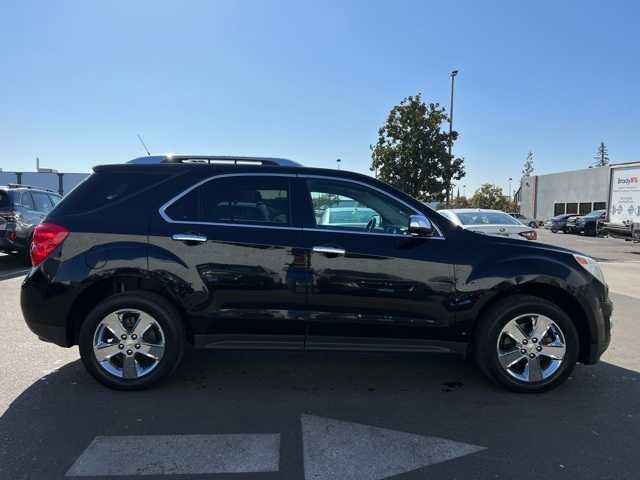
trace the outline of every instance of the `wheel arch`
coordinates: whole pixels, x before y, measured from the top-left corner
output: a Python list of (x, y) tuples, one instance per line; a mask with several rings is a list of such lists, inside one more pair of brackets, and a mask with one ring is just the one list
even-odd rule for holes
[(75, 299), (70, 310), (68, 323), (69, 329), (67, 333), (69, 344), (73, 345), (77, 344), (81, 326), (87, 315), (98, 303), (118, 293), (141, 291), (156, 293), (172, 304), (180, 314), (180, 319), (185, 329), (187, 342), (192, 343), (193, 337), (190, 322), (187, 321), (187, 316), (179, 301), (173, 297), (168, 289), (159, 281), (141, 276), (123, 273), (104, 279), (99, 280), (86, 287)]
[[(502, 291), (496, 294), (482, 306), (477, 315), (476, 319), (481, 319), (484, 314), (497, 303), (513, 295), (524, 294), (533, 296), (545, 299), (555, 304), (563, 310), (571, 319), (574, 323), (578, 332), (579, 338), (579, 361), (584, 362), (588, 361), (589, 351), (592, 341), (592, 333), (588, 316), (586, 312), (577, 299), (564, 289), (558, 286), (544, 283), (533, 282), (531, 283), (521, 284)], [(472, 337), (473, 339), (479, 321), (476, 321), (472, 331)]]

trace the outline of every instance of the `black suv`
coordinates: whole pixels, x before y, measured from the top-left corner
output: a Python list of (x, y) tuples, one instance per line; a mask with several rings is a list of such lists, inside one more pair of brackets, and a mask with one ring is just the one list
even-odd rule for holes
[(507, 388), (527, 393), (548, 390), (566, 380), (577, 362), (595, 364), (609, 344), (612, 306), (601, 270), (594, 260), (566, 249), (470, 232), (458, 227), (417, 200), (369, 176), (343, 171), (308, 168), (281, 159), (175, 156), (142, 158), (126, 164), (95, 167), (93, 175), (69, 194), (36, 229), (31, 253), (34, 265), (21, 287), (21, 305), (27, 324), (41, 339), (67, 347), (78, 344), (83, 362), (94, 378), (115, 389), (145, 388), (176, 370), (186, 344), (215, 349), (365, 350), (471, 354), (488, 377)]
[(35, 226), (60, 202), (61, 196), (49, 190), (21, 184), (10, 184), (6, 186), (0, 186), (0, 252), (17, 254), (22, 255), (26, 264), (31, 265), (30, 256), (30, 246)]
[(602, 227), (605, 217), (606, 219), (607, 210), (596, 210), (576, 219), (576, 228), (577, 232), (589, 236), (597, 236)]

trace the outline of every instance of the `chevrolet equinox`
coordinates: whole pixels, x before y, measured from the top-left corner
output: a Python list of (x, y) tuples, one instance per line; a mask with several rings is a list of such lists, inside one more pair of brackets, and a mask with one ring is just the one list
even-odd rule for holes
[(234, 349), (340, 350), (453, 353), (471, 356), (490, 380), (517, 392), (540, 392), (557, 386), (570, 375), (576, 363), (595, 364), (610, 342), (612, 305), (601, 269), (593, 259), (567, 249), (519, 239), (479, 234), (461, 228), (413, 198), (371, 177), (345, 171), (311, 168), (283, 159), (234, 157), (168, 156), (139, 158), (126, 164), (97, 166), (91, 176), (66, 196), (35, 229), (31, 248), (32, 268), (21, 287), (21, 306), (28, 327), (43, 340), (67, 347), (78, 345), (83, 364), (96, 379), (109, 387), (126, 390), (148, 387), (172, 373), (179, 364), (187, 343), (197, 348)]

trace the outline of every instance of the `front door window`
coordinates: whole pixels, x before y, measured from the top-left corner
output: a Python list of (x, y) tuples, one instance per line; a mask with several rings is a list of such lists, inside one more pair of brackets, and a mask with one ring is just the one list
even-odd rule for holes
[(408, 208), (385, 195), (364, 186), (355, 183), (342, 181), (321, 179), (308, 179), (307, 183), (313, 207), (315, 227), (321, 229), (360, 232), (396, 234), (406, 235), (411, 213)]

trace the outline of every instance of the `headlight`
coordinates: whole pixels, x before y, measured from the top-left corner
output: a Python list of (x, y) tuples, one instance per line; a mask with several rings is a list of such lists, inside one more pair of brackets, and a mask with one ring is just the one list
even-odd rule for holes
[(574, 257), (578, 264), (590, 273), (599, 281), (606, 286), (604, 275), (598, 263), (592, 258), (580, 255), (574, 254)]

